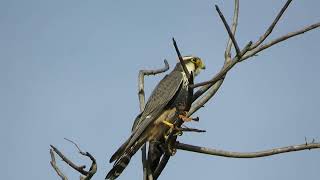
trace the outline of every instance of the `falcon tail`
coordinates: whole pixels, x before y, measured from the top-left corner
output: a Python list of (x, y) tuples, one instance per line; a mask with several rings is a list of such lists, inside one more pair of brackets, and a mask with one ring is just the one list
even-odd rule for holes
[(129, 163), (131, 158), (140, 148), (145, 142), (146, 140), (146, 138), (140, 140), (136, 142), (133, 146), (129, 147), (127, 147), (127, 145), (130, 140), (130, 137), (114, 154), (111, 158), (110, 161), (111, 162), (115, 160), (116, 160), (115, 164), (114, 164), (112, 169), (107, 174), (105, 179), (115, 180), (123, 171), (127, 166)]
[(120, 157), (124, 152), (126, 148), (126, 147), (128, 144), (130, 140), (130, 137), (127, 141), (126, 139), (126, 142), (124, 142), (112, 156), (109, 161), (109, 163), (111, 163), (117, 159), (121, 158)]
[(117, 178), (119, 176), (129, 163), (131, 158), (131, 155), (127, 154), (125, 154), (121, 156), (116, 162), (113, 167), (108, 173), (109, 174), (107, 174), (105, 179), (108, 179), (113, 180)]

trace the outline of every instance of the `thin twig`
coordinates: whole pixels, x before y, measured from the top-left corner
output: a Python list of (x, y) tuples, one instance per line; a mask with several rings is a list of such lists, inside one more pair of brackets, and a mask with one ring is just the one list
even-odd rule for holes
[[(85, 152), (81, 150), (77, 144), (73, 141), (69, 139), (65, 138), (64, 139), (70, 142), (75, 145), (81, 155), (89, 157), (91, 161), (92, 161), (91, 166), (86, 176), (85, 177), (81, 177), (81, 179), (86, 180), (92, 179), (90, 178), (96, 173), (97, 169), (96, 159), (88, 152)], [(81, 168), (85, 168), (85, 166), (81, 166)]]
[(313, 24), (305, 27), (297, 31), (291, 32), (287, 34), (273, 40), (263, 45), (262, 45), (251, 51), (246, 55), (245, 55), (241, 58), (241, 62), (242, 61), (257, 54), (258, 53), (276, 44), (286, 40), (288, 39), (304, 33), (314, 29), (320, 27), (320, 22)]
[(85, 170), (83, 169), (86, 167), (82, 166), (78, 166), (76, 165), (70, 160), (61, 152), (54, 146), (52, 145), (50, 145), (51, 147), (54, 151), (54, 152), (58, 154), (64, 162), (65, 162), (71, 167), (82, 174), (82, 175), (86, 175), (89, 173)]
[(211, 79), (212, 80), (206, 81), (192, 85), (190, 85), (190, 88), (195, 88), (206, 85), (210, 84), (214, 84), (221, 79), (224, 78), (224, 77), (229, 70), (236, 64), (237, 64), (238, 61), (232, 61), (228, 63)]
[[(234, 11), (232, 23), (231, 31), (233, 35), (234, 36), (235, 36), (238, 22), (239, 8), (239, 0), (235, 0)], [(225, 52), (225, 62), (227, 62), (231, 60), (231, 53), (232, 41), (230, 37), (231, 36), (229, 36)]]
[(57, 165), (56, 162), (54, 153), (52, 149), (50, 149), (51, 160), (50, 163), (51, 165), (54, 169), (58, 175), (62, 180), (68, 180), (67, 176), (64, 175)]
[(206, 154), (210, 155), (226, 157), (233, 158), (256, 158), (274, 155), (282, 153), (292, 152), (295, 151), (308, 150), (320, 148), (320, 143), (313, 143), (296, 145), (278, 148), (276, 148), (268, 150), (255, 152), (234, 152), (210, 148), (191, 145), (178, 142), (176, 142), (175, 146), (177, 149), (194, 152)]
[(79, 152), (80, 153), (82, 154), (82, 152), (78, 145), (76, 143), (69, 139), (65, 138), (64, 139), (75, 145)]
[[(214, 84), (210, 84), (202, 86), (202, 87), (195, 92), (193, 98), (193, 102), (194, 102), (188, 113), (189, 117), (191, 115), (199, 109), (204, 106), (204, 104), (210, 100), (215, 94), (219, 89), (223, 83), (224, 79), (224, 77), (223, 77)], [(239, 10), (239, 0), (235, 0), (234, 3), (234, 11), (231, 30), (233, 35), (234, 36), (235, 36), (238, 22)], [(230, 37), (230, 35), (227, 43), (227, 47), (225, 51), (225, 57), (224, 66), (230, 62), (231, 60), (231, 49), (232, 41)], [(197, 99), (201, 96), (202, 96), (201, 99)]]
[(178, 47), (176, 42), (174, 38), (172, 38), (173, 44), (175, 48), (178, 58), (183, 69), (188, 79), (190, 79), (190, 75), (189, 71), (188, 71), (186, 66), (184, 62)]
[[(65, 162), (71, 167), (80, 173), (86, 177), (84, 177), (80, 176), (80, 179), (86, 180), (90, 180), (96, 172), (97, 170), (97, 164), (95, 159), (89, 152), (85, 152), (81, 151), (78, 145), (72, 141), (65, 138), (67, 140), (73, 143), (78, 149), (80, 154), (81, 154), (90, 158), (92, 162), (91, 166), (89, 170), (89, 171), (84, 170), (86, 166), (85, 165), (79, 166), (76, 165), (70, 160), (60, 151), (54, 146), (52, 145), (50, 145), (52, 149), (51, 148), (50, 153), (53, 151), (59, 155), (61, 159)], [(60, 174), (59, 176), (61, 177)]]
[(193, 132), (202, 133), (207, 131), (205, 130), (204, 130), (193, 128), (187, 128), (189, 127), (185, 128), (180, 128), (182, 127), (178, 128), (177, 126), (176, 130), (178, 131), (185, 132)]
[(211, 80), (207, 81), (206, 81), (192, 85), (190, 85), (190, 88), (196, 88), (202, 86), (204, 86), (210, 84), (214, 84), (224, 77), (231, 68), (235, 65), (241, 60), (243, 55), (247, 53), (249, 49), (251, 44), (252, 44), (252, 41), (250, 41), (243, 49), (240, 53), (240, 56), (236, 56), (233, 60), (225, 64), (224, 66)]
[(266, 31), (259, 39), (259, 40), (250, 47), (250, 51), (251, 50), (259, 46), (272, 32), (277, 23), (285, 11), (292, 1), (293, 0), (288, 0), (282, 8), (280, 12), (278, 13), (276, 17), (272, 23)]
[(240, 58), (241, 54), (239, 53), (241, 53), (238, 45), (236, 40), (235, 39), (234, 35), (225, 19), (224, 15), (223, 15), (218, 6), (219, 5), (215, 5), (215, 7), (225, 27), (231, 40), (232, 40), (234, 46), (238, 57)]

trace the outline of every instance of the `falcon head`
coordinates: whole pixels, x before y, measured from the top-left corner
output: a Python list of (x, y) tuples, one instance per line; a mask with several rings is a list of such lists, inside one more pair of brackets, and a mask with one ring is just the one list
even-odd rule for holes
[(190, 73), (193, 72), (194, 75), (197, 76), (203, 68), (204, 69), (205, 69), (205, 65), (202, 60), (198, 57), (194, 56), (184, 56), (183, 59), (185, 64), (187, 68)]

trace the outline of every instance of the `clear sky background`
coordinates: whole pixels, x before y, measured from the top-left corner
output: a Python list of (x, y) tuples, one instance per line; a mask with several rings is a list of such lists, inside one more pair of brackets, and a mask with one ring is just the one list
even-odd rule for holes
[[(49, 145), (54, 144), (74, 161), (80, 164), (89, 164), (88, 160), (78, 154), (74, 146), (62, 138), (66, 137), (76, 141), (84, 151), (88, 151), (94, 155), (98, 162), (98, 171), (94, 179), (103, 179), (112, 166), (107, 162), (114, 151), (128, 137), (134, 117), (138, 114), (137, 75), (139, 70), (163, 67), (163, 59), (167, 58), (172, 68), (177, 61), (171, 38), (175, 37), (183, 55), (197, 55), (205, 61), (207, 68), (198, 78), (197, 83), (213, 76), (223, 64), (223, 55), (227, 38), (227, 34), (214, 8), (214, 3), (218, 4), (230, 23), (233, 9), (233, 0), (173, 1), (123, 1), (99, 0), (95, 1), (57, 0), (53, 1), (37, 0), (1, 0), (0, 5), (0, 98), (0, 134), (1, 140), (0, 157), (2, 161), (0, 165), (1, 179), (43, 179), (52, 180), (59, 179), (50, 165)], [(214, 98), (195, 114), (201, 118), (199, 123), (190, 123), (189, 126), (208, 130), (203, 134), (184, 134), (180, 141), (193, 144), (235, 151), (255, 151), (296, 144), (305, 143), (304, 139), (320, 141), (320, 87), (319, 54), (320, 30), (317, 29), (268, 49), (250, 60), (240, 64), (229, 73), (222, 87)], [(232, 159), (178, 151), (168, 164), (160, 179), (195, 179), (202, 178), (226, 180), (319, 179), (320, 150), (311, 151), (296, 152), (256, 159)], [(257, 1), (241, 0), (240, 5), (240, 13), (237, 39), (242, 48), (249, 40), (257, 40), (269, 25), (285, 1)], [(308, 0), (293, 2), (269, 39), (274, 38), (320, 20), (320, 1)], [(142, 173), (139, 152), (119, 179), (142, 179)], [(79, 174), (63, 164), (57, 157), (61, 169), (72, 179), (78, 179)], [(147, 78), (146, 83), (147, 96), (162, 76)]]

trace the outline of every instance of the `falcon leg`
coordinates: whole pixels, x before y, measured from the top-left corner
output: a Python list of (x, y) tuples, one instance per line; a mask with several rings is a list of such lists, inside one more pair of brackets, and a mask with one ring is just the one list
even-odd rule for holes
[(164, 138), (166, 142), (168, 138), (171, 133), (175, 127), (174, 124), (171, 123), (165, 120), (161, 122), (163, 123), (168, 126), (169, 126), (170, 129), (167, 131), (168, 132), (164, 134)]
[(174, 124), (171, 123), (165, 120), (161, 122), (163, 123), (171, 128), (174, 128)]
[(185, 122), (189, 122), (193, 120), (194, 119), (186, 116), (187, 115), (187, 111), (183, 111), (181, 115), (180, 113), (178, 116), (181, 120)]

